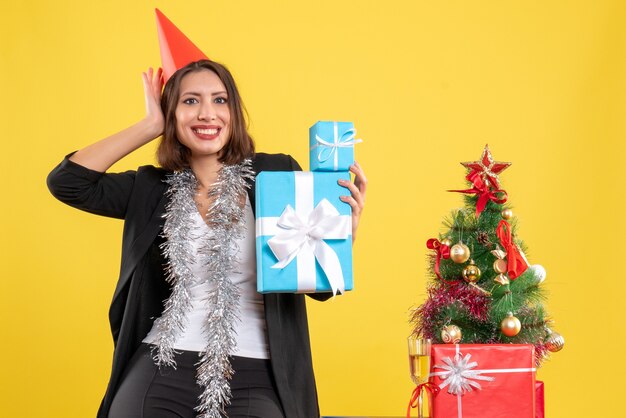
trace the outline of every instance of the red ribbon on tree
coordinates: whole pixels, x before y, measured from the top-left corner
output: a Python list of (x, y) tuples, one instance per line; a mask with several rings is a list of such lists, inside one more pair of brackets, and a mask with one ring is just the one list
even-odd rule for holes
[(427, 248), (434, 250), (437, 252), (436, 258), (435, 269), (436, 274), (439, 279), (444, 280), (440, 273), (440, 262), (441, 258), (448, 259), (450, 258), (450, 246), (443, 244), (438, 240), (433, 238), (427, 241)]
[(428, 382), (417, 385), (412, 394), (407, 410), (407, 418), (411, 418), (411, 408), (417, 408), (419, 413), (422, 409), (422, 401), (421, 394), (422, 390), (425, 392), (429, 392), (432, 394), (437, 394), (440, 389), (437, 385), (431, 382)]
[(515, 279), (525, 272), (529, 265), (521, 254), (519, 249), (513, 241), (512, 233), (510, 224), (505, 220), (501, 220), (496, 230), (496, 234), (498, 237), (507, 254), (506, 258), (507, 260), (507, 271), (508, 275), (511, 280)]
[(466, 180), (470, 181), (475, 187), (481, 189), (485, 187), (486, 187), (486, 185), (480, 173), (481, 172), (475, 171), (477, 170), (473, 170), (466, 176)]
[[(490, 200), (497, 204), (502, 204), (506, 202), (508, 198), (506, 191), (501, 189), (492, 190), (481, 180), (480, 182), (476, 181), (472, 189), (458, 190), (447, 190), (450, 192), (456, 192), (468, 194), (474, 194), (478, 195), (478, 199), (476, 203), (476, 217), (479, 218), (487, 203)], [(502, 198), (499, 194), (503, 194)]]

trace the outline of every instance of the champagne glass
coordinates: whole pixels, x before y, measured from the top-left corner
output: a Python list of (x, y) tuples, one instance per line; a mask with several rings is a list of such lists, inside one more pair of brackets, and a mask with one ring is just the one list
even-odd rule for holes
[[(417, 386), (428, 382), (430, 373), (431, 353), (431, 340), (422, 338), (413, 335), (408, 338), (409, 363), (410, 369), (410, 375), (413, 381)], [(424, 391), (423, 390), (419, 392), (418, 411), (418, 417), (420, 418), (424, 417), (423, 410), (424, 399), (423, 396)], [(430, 402), (426, 410), (429, 410)]]

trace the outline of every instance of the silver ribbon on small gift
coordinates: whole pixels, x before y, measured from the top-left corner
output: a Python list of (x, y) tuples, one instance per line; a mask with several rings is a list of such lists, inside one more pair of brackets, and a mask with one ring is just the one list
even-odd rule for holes
[(338, 168), (338, 148), (344, 148), (351, 147), (363, 141), (360, 139), (355, 139), (356, 131), (353, 127), (347, 130), (340, 135), (338, 133), (338, 123), (333, 121), (333, 133), (334, 133), (332, 142), (327, 141), (316, 134), (315, 139), (317, 143), (311, 148), (313, 149), (318, 147), (322, 148), (318, 154), (318, 161), (322, 163), (334, 157), (334, 161), (333, 163), (335, 172)]
[(457, 353), (452, 360), (450, 357), (441, 358), (445, 365), (435, 365), (434, 369), (442, 369), (446, 371), (432, 373), (431, 376), (439, 376), (444, 382), (438, 386), (442, 389), (448, 386), (448, 393), (456, 395), (462, 395), (475, 389), (480, 390), (481, 386), (478, 380), (487, 381), (492, 381), (496, 378), (488, 376), (483, 376), (484, 371), (480, 370), (474, 370), (478, 365), (476, 361), (470, 362), (471, 354), (467, 354), (464, 358), (461, 353)]

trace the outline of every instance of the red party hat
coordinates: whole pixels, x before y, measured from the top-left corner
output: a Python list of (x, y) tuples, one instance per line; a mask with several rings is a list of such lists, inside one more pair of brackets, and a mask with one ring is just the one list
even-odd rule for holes
[(169, 20), (159, 9), (155, 9), (157, 21), (157, 26), (160, 48), (162, 64), (165, 82), (172, 76), (174, 72), (192, 62), (204, 59), (208, 59), (206, 55)]

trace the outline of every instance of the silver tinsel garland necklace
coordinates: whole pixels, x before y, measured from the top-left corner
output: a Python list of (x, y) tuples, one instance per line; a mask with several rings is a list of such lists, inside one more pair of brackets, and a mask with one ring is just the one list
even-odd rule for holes
[(248, 158), (239, 164), (224, 166), (220, 169), (216, 183), (209, 188), (210, 205), (206, 219), (210, 227), (201, 237), (193, 236), (193, 218), (197, 210), (194, 199), (197, 189), (197, 179), (191, 170), (176, 172), (167, 177), (169, 203), (166, 207), (163, 236), (167, 239), (161, 248), (167, 261), (165, 278), (172, 286), (171, 296), (167, 299), (162, 316), (154, 321), (157, 332), (154, 351), (154, 360), (157, 365), (176, 367), (174, 343), (184, 330), (188, 320), (187, 316), (191, 307), (190, 288), (194, 279), (190, 266), (195, 257), (191, 244), (192, 239), (200, 239), (203, 264), (212, 288), (207, 296), (210, 308), (205, 324), (208, 341), (197, 367), (197, 383), (204, 388), (196, 408), (199, 418), (221, 418), (226, 404), (231, 400), (230, 382), (233, 372), (229, 359), (236, 348), (234, 325), (238, 319), (240, 291), (228, 276), (235, 266), (238, 252), (236, 241), (242, 238), (245, 231), (244, 205), (246, 189), (250, 186), (247, 181), (254, 178), (251, 162)]

